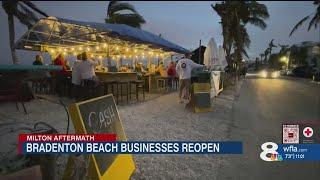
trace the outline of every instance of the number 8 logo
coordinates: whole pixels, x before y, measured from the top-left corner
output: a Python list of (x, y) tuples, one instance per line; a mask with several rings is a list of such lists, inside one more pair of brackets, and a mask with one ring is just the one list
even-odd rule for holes
[[(261, 145), (261, 149), (263, 150), (260, 154), (260, 158), (265, 161), (274, 161), (269, 157), (267, 157), (267, 154), (278, 154), (278, 152), (276, 150), (278, 149), (278, 145), (275, 143), (271, 142), (267, 142)], [(268, 146), (271, 146), (271, 148), (268, 148)]]

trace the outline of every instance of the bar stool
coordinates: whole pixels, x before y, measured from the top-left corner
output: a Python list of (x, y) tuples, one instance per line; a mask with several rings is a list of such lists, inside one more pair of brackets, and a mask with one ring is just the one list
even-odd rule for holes
[(145, 99), (145, 91), (144, 80), (133, 80), (135, 81), (130, 81), (129, 89), (130, 101), (131, 99), (131, 93), (132, 95), (131, 86), (132, 84), (135, 85), (135, 91), (137, 102), (139, 99), (139, 90), (142, 90), (143, 96), (144, 101)]
[(162, 84), (162, 86), (160, 86), (166, 90), (167, 89), (168, 79), (167, 77), (157, 77), (157, 88), (159, 88), (159, 84)]
[(124, 84), (126, 89), (126, 94), (125, 92), (127, 99), (127, 104), (129, 101), (129, 83), (130, 85), (129, 81), (121, 81), (117, 82), (117, 97), (118, 99), (119, 91), (119, 84), (120, 86), (120, 94), (121, 102), (124, 94), (123, 95), (123, 90), (122, 88)]
[(92, 98), (94, 96), (95, 88), (95, 82), (91, 80), (90, 80), (85, 79), (81, 80), (81, 86), (80, 84), (81, 90), (81, 94), (79, 98), (81, 100), (86, 100)]
[(108, 82), (103, 82), (105, 89), (105, 94), (106, 96), (109, 92), (109, 84), (111, 87), (111, 93), (114, 97), (116, 96), (116, 97), (116, 101), (118, 105), (118, 95), (117, 97), (116, 94), (115, 93), (114, 84), (117, 88), (117, 81), (110, 81)]

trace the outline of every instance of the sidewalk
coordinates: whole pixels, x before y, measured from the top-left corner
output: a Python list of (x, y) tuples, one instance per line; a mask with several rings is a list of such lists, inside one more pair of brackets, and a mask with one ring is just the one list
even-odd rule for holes
[[(177, 101), (177, 93), (168, 94), (147, 102), (138, 105), (123, 107), (119, 108), (120, 114), (128, 140), (152, 140), (159, 141), (163, 140), (206, 141), (219, 141), (228, 140), (227, 133), (229, 131), (232, 106), (242, 82), (235, 88), (231, 88), (224, 91), (214, 100), (212, 112), (195, 114), (184, 109), (185, 104), (179, 104)], [(219, 156), (207, 155), (134, 155), (135, 164), (137, 168), (135, 174), (131, 177), (134, 179), (170, 179), (174, 178), (187, 179), (215, 179), (216, 173), (222, 160)]]

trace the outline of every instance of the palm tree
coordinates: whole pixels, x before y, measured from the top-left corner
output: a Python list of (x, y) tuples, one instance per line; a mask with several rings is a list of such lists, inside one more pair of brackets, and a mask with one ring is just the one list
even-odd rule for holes
[[(105, 20), (106, 23), (119, 24), (125, 24), (133, 27), (140, 28), (142, 24), (146, 23), (146, 22), (142, 16), (137, 12), (133, 5), (127, 3), (116, 1), (110, 1), (108, 6), (107, 13), (107, 17)], [(119, 11), (129, 11), (132, 13), (122, 13)]]
[(43, 16), (48, 17), (48, 15), (37, 8), (34, 4), (29, 1), (23, 1), (9, 0), (5, 0), (3, 1), (2, 2), (2, 6), (8, 16), (9, 35), (9, 39), (11, 52), (13, 64), (17, 64), (18, 62), (15, 51), (14, 43), (15, 39), (14, 18), (15, 17), (23, 24), (27, 26), (29, 28), (31, 28), (33, 24), (39, 20), (35, 13), (33, 11), (37, 12), (38, 13)]
[(268, 46), (269, 52), (270, 55), (272, 52), (272, 48), (277, 47), (273, 42), (275, 40), (273, 39), (269, 42)]
[[(242, 55), (248, 56), (245, 49), (250, 47), (250, 38), (245, 27), (247, 24), (251, 24), (255, 26), (259, 27), (264, 30), (267, 26), (264, 20), (268, 18), (269, 14), (266, 5), (258, 3), (254, 1), (224, 1), (220, 4), (210, 5), (217, 13), (221, 17), (222, 34), (224, 38), (223, 46), (226, 51), (226, 58), (230, 66), (233, 61), (238, 62), (242, 62)], [(232, 49), (235, 59), (231, 60), (231, 53)]]
[(314, 14), (313, 18), (310, 20), (308, 28), (308, 32), (310, 30), (313, 25), (315, 29), (317, 28), (317, 24), (320, 23), (320, 0), (317, 0), (312, 3), (316, 6), (317, 6), (316, 11), (308, 15), (298, 22), (293, 28), (289, 35), (289, 37), (306, 21)]
[(284, 55), (290, 50), (289, 45), (284, 45), (278, 44), (278, 45), (281, 49), (280, 48), (279, 54), (280, 56)]

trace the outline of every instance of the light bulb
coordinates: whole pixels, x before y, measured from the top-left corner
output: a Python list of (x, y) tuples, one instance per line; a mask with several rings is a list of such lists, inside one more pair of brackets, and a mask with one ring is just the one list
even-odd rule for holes
[(98, 46), (96, 46), (96, 50), (99, 50), (101, 48)]
[(91, 50), (90, 47), (87, 47), (87, 51), (90, 51)]
[(82, 51), (84, 49), (81, 47), (79, 47), (79, 50)]
[(74, 51), (76, 49), (72, 47), (71, 50)]

